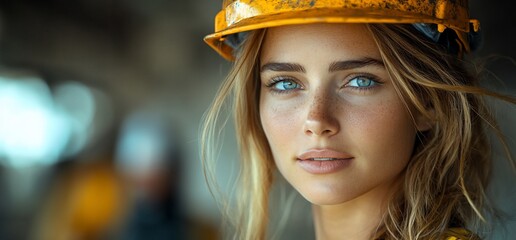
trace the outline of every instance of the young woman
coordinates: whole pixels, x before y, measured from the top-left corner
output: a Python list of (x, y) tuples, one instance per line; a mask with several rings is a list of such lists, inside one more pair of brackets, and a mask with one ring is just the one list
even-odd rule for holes
[(487, 207), (485, 193), (491, 159), (484, 130), (489, 126), (497, 132), (496, 126), (483, 103), (482, 96), (495, 96), (516, 104), (515, 100), (477, 87), (477, 81), (466, 69), (461, 56), (474, 48), (479, 23), (468, 18), (466, 1), (396, 1), (392, 0), (360, 1), (225, 1), (224, 8), (216, 17), (216, 33), (206, 37), (206, 42), (227, 59), (236, 61), (207, 115), (203, 136), (203, 159), (209, 164), (218, 127), (217, 120), (226, 99), (232, 97), (235, 121), (241, 155), (240, 192), (235, 239), (263, 239), (267, 237), (268, 205), (274, 172), (278, 171), (312, 205), (316, 239), (477, 239), (466, 227), (484, 220)]

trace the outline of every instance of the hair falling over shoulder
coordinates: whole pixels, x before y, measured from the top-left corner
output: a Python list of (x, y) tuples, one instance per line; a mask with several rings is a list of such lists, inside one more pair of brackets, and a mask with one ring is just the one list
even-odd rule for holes
[[(415, 111), (432, 120), (433, 126), (429, 131), (419, 132), (412, 157), (404, 172), (403, 185), (397, 195), (390, 201), (384, 215), (381, 228), (377, 234), (382, 239), (442, 239), (449, 228), (475, 226), (486, 220), (484, 214), (490, 209), (486, 203), (485, 190), (490, 173), (491, 157), (486, 130), (491, 130), (501, 138), (501, 133), (484, 103), (484, 96), (490, 96), (516, 104), (516, 99), (498, 94), (479, 87), (477, 79), (466, 70), (465, 62), (453, 55), (447, 54), (441, 46), (428, 41), (409, 25), (371, 24), (368, 28), (377, 44), (386, 68), (394, 83), (396, 90), (408, 109)], [(232, 110), (240, 152), (240, 166), (236, 212), (230, 212), (229, 202), (223, 200), (223, 208), (234, 227), (234, 239), (266, 239), (267, 233), (269, 195), (273, 180), (274, 162), (260, 122), (258, 107), (260, 86), (258, 77), (259, 53), (266, 30), (252, 31), (239, 50), (234, 66), (219, 90), (215, 99), (206, 115), (201, 135), (202, 155), (206, 179), (212, 191), (219, 193), (215, 183), (214, 161), (217, 150), (218, 135), (227, 119), (219, 120), (221, 112), (226, 105)]]
[[(269, 216), (268, 209), (269, 193), (271, 189), (274, 165), (268, 144), (262, 129), (258, 113), (258, 104), (259, 88), (256, 69), (262, 41), (265, 35), (265, 30), (258, 30), (249, 34), (229, 74), (219, 89), (215, 99), (204, 118), (204, 124), (201, 134), (201, 140), (202, 148), (201, 153), (206, 179), (210, 189), (222, 202), (222, 207), (226, 220), (229, 220), (234, 232), (232, 239), (266, 239), (267, 224)], [(233, 114), (237, 136), (236, 136), (240, 151), (240, 170), (236, 182), (238, 183), (237, 187), (236, 206), (229, 206), (229, 201), (227, 197), (222, 197), (216, 184), (215, 174), (213, 165), (218, 148), (216, 142), (222, 129), (226, 123), (228, 119), (218, 120), (225, 104), (229, 104)]]
[[(385, 239), (438, 239), (451, 227), (468, 227), (477, 228), (485, 219), (484, 213), (492, 211), (486, 202), (485, 191), (490, 173), (492, 162), (486, 131), (491, 129), (498, 136), (504, 145), (503, 139), (495, 121), (485, 105), (483, 97), (490, 96), (516, 104), (516, 99), (492, 92), (478, 86), (478, 79), (466, 70), (465, 62), (453, 55), (445, 54), (441, 46), (427, 41), (408, 25), (368, 25), (379, 48), (386, 67), (402, 100), (410, 107), (432, 120), (433, 124), (432, 128), (425, 132), (419, 133), (413, 155), (404, 173), (404, 185), (397, 199), (390, 203), (384, 218)], [(510, 153), (505, 145), (510, 160)]]

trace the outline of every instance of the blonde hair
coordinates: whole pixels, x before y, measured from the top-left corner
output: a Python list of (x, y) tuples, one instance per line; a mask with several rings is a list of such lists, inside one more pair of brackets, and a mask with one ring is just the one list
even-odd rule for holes
[[(259, 86), (256, 80), (257, 74), (255, 70), (258, 64), (257, 60), (260, 52), (260, 48), (265, 34), (265, 30), (259, 30), (249, 34), (228, 76), (220, 88), (209, 110), (206, 114), (204, 127), (201, 133), (201, 142), (202, 146), (201, 155), (203, 162), (205, 174), (208, 185), (216, 182), (214, 168), (211, 164), (217, 151), (216, 143), (222, 126), (218, 125), (220, 113), (226, 102), (231, 94), (233, 99), (232, 106), (234, 119), (241, 159), (240, 164), (240, 170), (237, 182), (239, 191), (236, 198), (237, 204), (236, 209), (230, 207), (226, 198), (222, 207), (226, 218), (230, 220), (235, 232), (234, 239), (265, 239), (267, 230), (269, 192), (272, 185), (272, 174), (274, 166), (271, 153), (258, 116), (258, 98)], [(209, 188), (212, 192), (218, 190), (217, 186)], [(222, 124), (223, 126), (228, 119), (224, 119)], [(221, 197), (220, 193), (216, 192), (217, 196)]]
[[(404, 173), (404, 183), (396, 197), (390, 202), (382, 220), (382, 227), (376, 235), (385, 239), (441, 239), (451, 227), (464, 227), (469, 223), (483, 221), (486, 207), (485, 190), (490, 171), (491, 158), (485, 133), (486, 126), (501, 134), (483, 102), (483, 96), (493, 96), (516, 104), (515, 99), (491, 92), (477, 86), (477, 80), (467, 72), (462, 61), (454, 55), (446, 54), (440, 45), (429, 41), (409, 25), (369, 24), (368, 28), (377, 44), (386, 68), (395, 85), (396, 90), (408, 109), (413, 109), (434, 122), (431, 130), (419, 133), (413, 155)], [(234, 66), (219, 91), (205, 118), (205, 123), (201, 137), (202, 148), (201, 152), (208, 184), (213, 183), (215, 174), (211, 165), (219, 128), (219, 115), (226, 101), (232, 96), (234, 119), (241, 156), (237, 205), (237, 213), (227, 213), (234, 219), (235, 239), (265, 239), (267, 231), (269, 195), (273, 181), (274, 162), (260, 122), (258, 109), (259, 95), (259, 54), (266, 30), (252, 31), (239, 50)]]

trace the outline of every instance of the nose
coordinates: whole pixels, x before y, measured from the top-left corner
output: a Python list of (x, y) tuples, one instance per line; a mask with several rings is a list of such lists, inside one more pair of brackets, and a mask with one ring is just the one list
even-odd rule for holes
[(338, 104), (329, 96), (319, 95), (312, 98), (308, 104), (308, 111), (306, 119), (304, 125), (304, 133), (309, 136), (323, 136), (328, 137), (332, 136), (336, 134), (340, 131), (339, 121), (336, 115), (337, 106), (334, 104)]

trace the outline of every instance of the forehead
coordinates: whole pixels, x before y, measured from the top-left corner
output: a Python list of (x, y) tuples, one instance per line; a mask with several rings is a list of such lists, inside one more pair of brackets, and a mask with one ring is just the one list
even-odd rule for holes
[(293, 25), (277, 27), (268, 29), (265, 38), (262, 49), (261, 56), (262, 62), (276, 61), (279, 62), (297, 62), (309, 64), (313, 62), (321, 63), (326, 61), (330, 63), (337, 60), (342, 60), (367, 57), (381, 59), (378, 48), (366, 26), (362, 24), (337, 24), (323, 23), (321, 24), (315, 24)]

